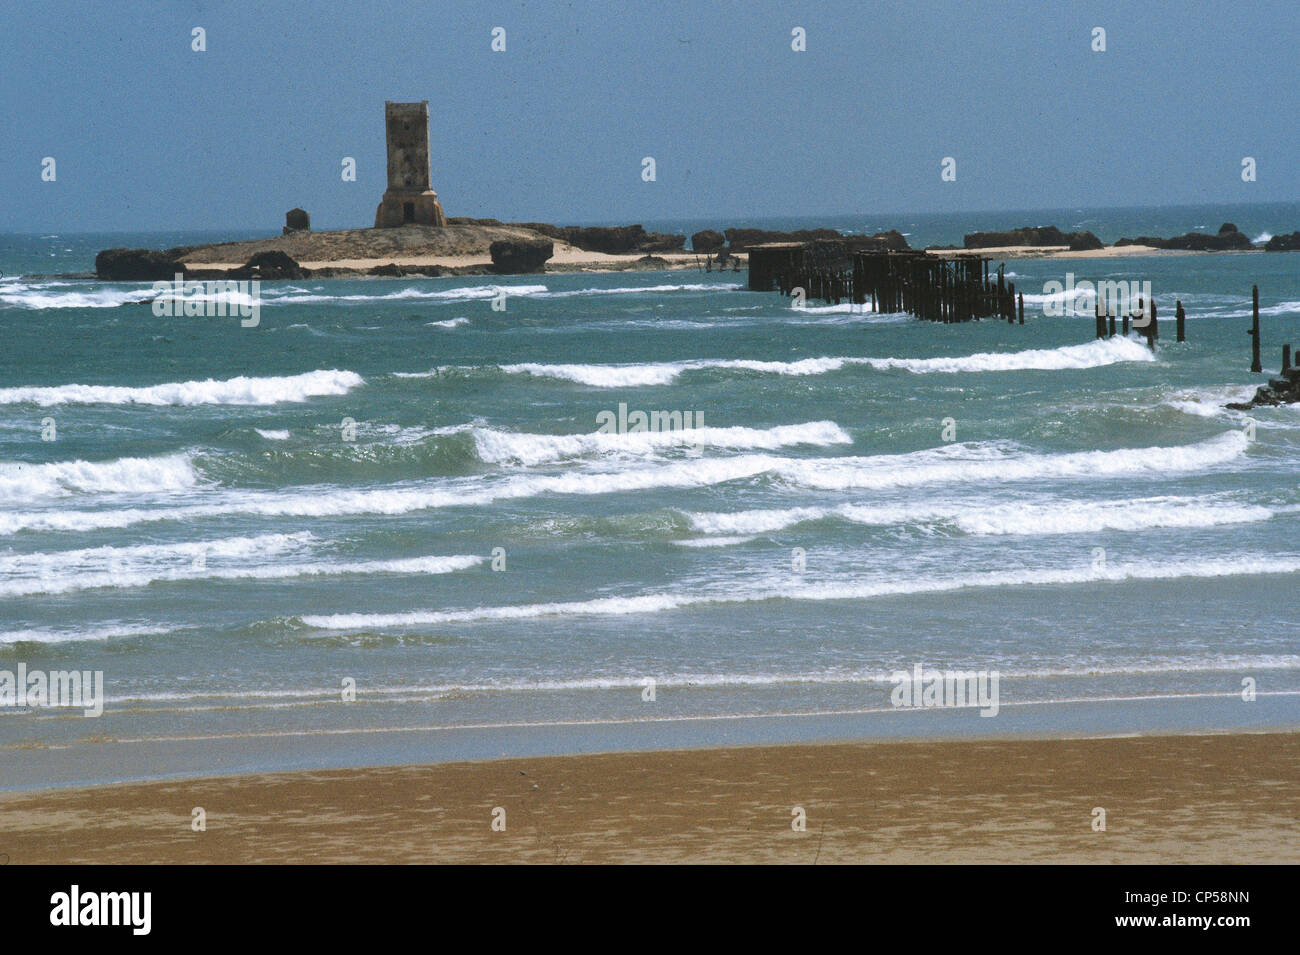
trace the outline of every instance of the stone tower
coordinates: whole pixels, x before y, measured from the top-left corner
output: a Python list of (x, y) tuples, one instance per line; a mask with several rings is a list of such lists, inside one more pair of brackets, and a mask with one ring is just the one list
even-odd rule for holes
[(446, 226), (446, 218), (436, 194), (430, 187), (429, 114), (427, 100), (416, 103), (385, 102), (387, 155), (387, 189), (376, 211), (375, 228), (395, 227), (410, 224)]

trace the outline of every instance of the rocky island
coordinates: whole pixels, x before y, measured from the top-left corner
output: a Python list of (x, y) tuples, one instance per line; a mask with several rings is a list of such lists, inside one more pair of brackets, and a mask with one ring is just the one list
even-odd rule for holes
[[(469, 274), (523, 274), (547, 271), (606, 271), (716, 268), (738, 270), (746, 266), (749, 248), (774, 243), (809, 243), (841, 250), (910, 251), (906, 237), (896, 230), (861, 236), (827, 228), (778, 231), (746, 227), (700, 230), (688, 236), (647, 231), (641, 224), (621, 226), (554, 225), (542, 222), (505, 222), (492, 218), (447, 217), (430, 183), (428, 101), (385, 104), (388, 183), (370, 228), (316, 232), (311, 229), (309, 212), (299, 207), (288, 211), (280, 236), (158, 250), (119, 248), (102, 250), (95, 259), (95, 277), (108, 281), (160, 281), (180, 275), (190, 279), (293, 279), (368, 276), (435, 276)], [(981, 252), (1002, 257), (1094, 257), (1204, 251), (1259, 251), (1232, 223), (1225, 223), (1215, 235), (1192, 233), (1168, 239), (1142, 236), (1107, 246), (1090, 231), (1065, 233), (1053, 225), (966, 234), (963, 247), (937, 247), (926, 250), (941, 257)], [(1267, 251), (1300, 250), (1300, 232), (1268, 240)]]

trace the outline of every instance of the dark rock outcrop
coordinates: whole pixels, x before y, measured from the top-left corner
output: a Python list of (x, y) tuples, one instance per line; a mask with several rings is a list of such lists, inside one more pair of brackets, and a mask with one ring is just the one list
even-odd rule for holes
[(902, 251), (910, 248), (905, 237), (896, 230), (869, 235), (847, 235), (831, 228), (806, 229), (789, 231), (767, 230), (752, 228), (728, 228), (725, 232), (728, 243), (728, 251), (732, 253), (744, 252), (751, 246), (777, 242), (835, 242), (849, 250), (885, 250)]
[(227, 278), (241, 280), (272, 280), (305, 278), (306, 274), (296, 261), (285, 252), (276, 250), (255, 253), (242, 267), (227, 272)]
[(561, 230), (561, 238), (580, 249), (610, 254), (629, 254), (636, 250), (645, 234), (643, 227), (639, 225), (614, 227), (567, 227)]
[(492, 241), (490, 247), (493, 271), (500, 274), (514, 274), (538, 272), (542, 271), (547, 260), (552, 257), (554, 250), (554, 242), (550, 239), (539, 237)]
[(658, 271), (667, 269), (670, 264), (667, 260), (657, 256), (647, 254), (633, 262), (629, 267), (628, 271)]
[(1090, 231), (1086, 231), (1066, 234), (1070, 251), (1086, 251), (1103, 249), (1106, 245)]
[(1300, 402), (1300, 367), (1289, 368), (1280, 378), (1271, 379), (1268, 384), (1260, 387), (1250, 401), (1242, 403), (1229, 403), (1226, 407), (1233, 410), (1248, 410), (1260, 406), (1274, 406)]
[(687, 237), (683, 234), (669, 234), (653, 232), (646, 232), (643, 239), (637, 245), (634, 251), (648, 254), (657, 252), (668, 253), (684, 251)]
[(177, 273), (183, 273), (184, 269), (178, 260), (174, 250), (164, 251), (144, 249), (113, 248), (100, 251), (95, 258), (95, 272), (98, 279), (109, 281), (149, 281), (172, 280)]
[(745, 251), (749, 246), (778, 242), (809, 242), (821, 239), (841, 239), (845, 237), (837, 230), (826, 228), (787, 231), (767, 230), (752, 228), (729, 228), (725, 230), (729, 251), (734, 253)]
[(502, 223), (494, 219), (450, 219), (449, 223), (502, 226), (526, 229), (572, 245), (580, 250), (619, 255), (642, 253), (682, 251), (686, 242), (686, 236), (648, 232), (639, 224), (623, 226), (561, 226), (539, 222), (518, 222)]
[(475, 224), (501, 226), (506, 224), (510, 227), (527, 229), (554, 239), (564, 240), (564, 229), (553, 224), (538, 222), (522, 222), (502, 223), (493, 219), (485, 219), (483, 220), (475, 220)]
[(905, 236), (896, 230), (892, 229), (886, 232), (877, 233), (871, 236), (847, 236), (846, 240), (856, 248), (871, 248), (888, 251), (910, 251), (910, 246)]
[(306, 211), (300, 208), (294, 208), (286, 213), (282, 234), (287, 235), (299, 232), (310, 231), (310, 216)]
[(683, 249), (686, 241), (686, 236), (646, 232), (640, 224), (625, 226), (612, 227), (596, 226), (569, 226), (560, 228), (558, 238), (582, 250), (611, 254), (623, 254), (677, 251)]
[(1300, 230), (1287, 235), (1276, 235), (1269, 239), (1265, 246), (1265, 250), (1270, 252), (1293, 251), (1300, 251)]
[(964, 248), (971, 249), (1023, 246), (1037, 246), (1066, 247), (1073, 251), (1101, 249), (1105, 246), (1091, 231), (1064, 233), (1056, 226), (1034, 227), (1027, 226), (1003, 232), (976, 232), (964, 236)]
[(715, 230), (707, 229), (692, 234), (691, 239), (692, 250), (697, 253), (710, 254), (722, 248), (726, 241), (725, 235)]
[(1163, 249), (1186, 251), (1224, 251), (1245, 250), (1253, 248), (1251, 240), (1231, 223), (1224, 223), (1217, 234), (1213, 235), (1206, 233), (1192, 232), (1166, 239), (1156, 237), (1142, 236), (1135, 238), (1121, 238), (1116, 244), (1117, 246), (1140, 245)]

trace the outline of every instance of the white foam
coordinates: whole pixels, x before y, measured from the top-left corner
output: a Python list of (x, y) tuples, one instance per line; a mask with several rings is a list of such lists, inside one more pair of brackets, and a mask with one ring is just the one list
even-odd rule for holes
[[(1248, 299), (1244, 299), (1240, 307), (1219, 311), (1212, 311), (1208, 309), (1197, 309), (1199, 314), (1195, 315), (1189, 310), (1185, 316), (1189, 319), (1202, 316), (1216, 319), (1252, 317), (1253, 310)], [(1262, 316), (1280, 316), (1300, 314), (1300, 301), (1289, 300), (1273, 305), (1261, 306), (1259, 311)]]
[(1260, 506), (1207, 503), (1193, 498), (1180, 501), (1153, 499), (1112, 502), (1073, 502), (1053, 506), (1031, 505), (1006, 505), (974, 509), (949, 515), (947, 519), (965, 533), (980, 535), (1036, 535), (1093, 533), (1104, 531), (1135, 531), (1156, 528), (1199, 528), (1269, 520), (1275, 514), (1272, 510)]
[[(684, 367), (682, 363), (666, 364), (614, 365), (562, 364), (519, 363), (500, 367), (507, 373), (519, 373), (542, 377), (565, 379), (590, 386), (603, 388), (632, 387), (669, 384), (680, 374)], [(440, 368), (439, 371), (454, 370)]]
[(452, 319), (439, 321), (433, 321), (425, 323), (426, 327), (437, 327), (450, 329), (462, 326), (469, 323), (469, 319), (465, 317), (457, 317)]
[(184, 454), (150, 458), (125, 458), (94, 462), (81, 460), (28, 464), (9, 462), (0, 463), (0, 499), (6, 503), (74, 494), (172, 493), (191, 489), (196, 483), (196, 476), (189, 457)]
[(362, 489), (306, 488), (285, 492), (248, 491), (223, 494), (206, 503), (171, 507), (106, 510), (0, 512), (0, 534), (30, 529), (73, 530), (126, 527), (145, 522), (199, 519), (235, 515), (323, 517), (362, 514), (402, 514), (420, 510), (480, 505), (547, 494), (600, 494), (656, 488), (697, 487), (756, 476), (784, 459), (755, 455), (743, 455), (725, 459), (695, 459), (653, 467), (611, 472), (586, 472), (541, 476), (516, 476), (490, 483), (482, 480), (439, 482), (433, 486), (412, 485)]
[(1239, 414), (1225, 408), (1226, 403), (1239, 403), (1247, 401), (1255, 392), (1255, 386), (1245, 386), (1213, 389), (1192, 389), (1176, 393), (1174, 397), (1162, 402), (1166, 406), (1197, 417), (1209, 418)]
[(751, 536), (721, 536), (713, 537), (677, 540), (672, 542), (678, 546), (693, 548), (718, 548), (732, 546), (747, 543), (755, 539)]
[[(998, 665), (1000, 680), (1156, 674), (1300, 669), (1300, 656), (1289, 654), (1215, 654), (1203, 656), (1182, 656), (1156, 659), (1142, 658), (1118, 665), (1097, 664), (1086, 660), (1072, 660), (1050, 667)], [(587, 677), (518, 678), (502, 677), (479, 681), (366, 687), (366, 698), (377, 697), (390, 701), (425, 701), (451, 695), (474, 693), (541, 693), (641, 689), (646, 684), (644, 675), (612, 673)], [(786, 685), (878, 685), (896, 683), (895, 669), (826, 667), (822, 669), (767, 672), (720, 672), (678, 671), (655, 675), (657, 687), (726, 689), (736, 687), (766, 687)], [(332, 702), (338, 698), (337, 687), (293, 688), (285, 687), (253, 690), (216, 690), (145, 692), (106, 697), (108, 703), (155, 703), (242, 700), (294, 700)]]
[(858, 364), (880, 370), (903, 370), (918, 374), (1086, 369), (1124, 362), (1150, 362), (1156, 359), (1148, 348), (1134, 340), (1117, 337), (1057, 348), (934, 358), (819, 357), (789, 361), (768, 361), (737, 359), (708, 359), (642, 364), (552, 364), (524, 363), (500, 366), (502, 371), (571, 381), (588, 386), (606, 388), (650, 386), (672, 384), (683, 372), (706, 369), (743, 370), (788, 376), (820, 375)]
[(173, 405), (268, 405), (286, 402), (301, 402), (313, 397), (345, 394), (354, 388), (364, 384), (364, 379), (352, 371), (318, 370), (298, 375), (281, 377), (240, 377), (224, 380), (189, 381), (137, 387), (73, 384), (57, 386), (0, 388), (0, 404), (33, 404), (48, 406), (68, 403), (79, 404), (136, 404), (160, 406)]
[(278, 441), (287, 440), (290, 436), (289, 430), (267, 430), (255, 428), (256, 433), (265, 439)]
[(175, 543), (96, 547), (61, 551), (11, 554), (0, 556), (0, 593), (13, 595), (61, 593), (96, 586), (106, 586), (117, 580), (141, 579), (147, 581), (160, 568), (168, 572), (189, 566), (193, 569), (198, 559), (219, 561), (272, 558), (309, 549), (316, 538), (306, 531), (289, 534), (272, 534)]
[(75, 642), (90, 642), (157, 634), (169, 632), (169, 628), (155, 625), (117, 625), (85, 628), (27, 629), (0, 632), (0, 645), (22, 643), (32, 643), (53, 644)]
[(1106, 531), (1133, 531), (1156, 528), (1197, 528), (1270, 520), (1276, 512), (1263, 506), (1229, 504), (1208, 497), (1188, 498), (1155, 497), (1120, 501), (1062, 501), (1049, 504), (958, 502), (941, 505), (914, 504), (896, 505), (849, 505), (688, 514), (693, 527), (704, 534), (765, 534), (813, 521), (837, 519), (870, 526), (918, 525), (935, 526), (946, 525), (971, 535), (1042, 535), (1096, 533)]
[[(259, 580), (288, 579), (300, 577), (387, 574), (448, 574), (484, 563), (484, 558), (472, 555), (432, 556), (375, 561), (298, 563), (227, 566), (208, 564), (196, 565), (193, 559), (169, 566), (153, 564), (128, 566), (115, 557), (98, 561), (85, 560), (74, 568), (59, 554), (49, 555), (28, 555), (33, 569), (43, 569), (43, 573), (13, 578), (0, 578), (0, 594), (7, 596), (50, 595), (100, 588), (137, 588), (163, 582), (254, 579)], [(221, 554), (222, 547), (214, 546), (213, 560), (229, 559), (230, 553)], [(61, 568), (54, 571), (48, 564)]]
[(114, 308), (130, 303), (146, 302), (156, 294), (149, 283), (135, 288), (93, 288), (89, 283), (72, 289), (65, 283), (51, 283), (37, 285), (0, 286), (0, 307), (7, 307), (40, 310), (70, 308)]
[(482, 300), (491, 299), (503, 291), (508, 298), (518, 296), (524, 297), (535, 296), (548, 290), (545, 285), (489, 285), (443, 289), (424, 287), (409, 287), (380, 294), (364, 294), (332, 295), (316, 292), (280, 296), (262, 304), (341, 304), (416, 301), (449, 302)]
[(272, 492), (252, 491), (225, 494), (207, 503), (173, 507), (83, 511), (29, 511), (0, 513), (0, 534), (24, 529), (75, 530), (124, 527), (143, 522), (242, 515), (319, 517), (361, 514), (399, 514), (434, 508), (478, 506), (499, 501), (549, 495), (596, 495), (653, 489), (704, 487), (768, 474), (796, 485), (836, 490), (902, 487), (940, 483), (1005, 482), (1069, 477), (1106, 479), (1121, 476), (1156, 476), (1197, 471), (1230, 462), (1244, 454), (1250, 442), (1235, 430), (1193, 445), (1052, 454), (1038, 454), (985, 445), (953, 445), (909, 454), (835, 458), (794, 458), (750, 453), (721, 458), (703, 458), (611, 471), (580, 470), (557, 475), (512, 475), (492, 481), (441, 481), (434, 484), (360, 489), (325, 487)]
[(1108, 478), (1131, 475), (1159, 475), (1198, 471), (1228, 463), (1244, 455), (1250, 443), (1245, 434), (1233, 430), (1195, 444), (1048, 454), (1029, 453), (993, 445), (950, 445), (936, 449), (891, 456), (802, 459), (787, 459), (772, 470), (791, 484), (827, 490), (878, 489), (941, 483), (957, 485), (979, 482), (1005, 482), (1065, 478)]
[(570, 290), (544, 291), (530, 294), (544, 298), (559, 298), (587, 296), (651, 294), (661, 294), (681, 292), (710, 292), (722, 290), (736, 290), (745, 287), (737, 283), (690, 283), (688, 284), (664, 284), (651, 286), (606, 288), (590, 288)]
[(474, 432), (478, 456), (485, 462), (533, 465), (587, 454), (649, 454), (662, 449), (686, 447), (705, 447), (747, 450), (770, 450), (792, 445), (826, 446), (851, 443), (851, 437), (833, 421), (820, 421), (803, 424), (778, 426), (766, 429), (743, 427), (704, 427), (622, 433), (593, 433), (570, 435), (550, 435), (506, 432), (478, 427)]
[(843, 581), (815, 584), (792, 584), (745, 589), (734, 587), (708, 594), (649, 594), (578, 601), (486, 607), (449, 611), (426, 610), (380, 614), (361, 613), (301, 616), (304, 625), (327, 630), (421, 626), (500, 620), (522, 620), (543, 617), (610, 616), (649, 614), (702, 605), (747, 603), (775, 600), (810, 601), (856, 600), (996, 587), (1053, 586), (1136, 580), (1170, 580), (1299, 573), (1300, 558), (1242, 557), (1235, 559), (1118, 566), (1020, 570), (927, 579), (914, 576), (870, 581)]
[(1116, 337), (1108, 339), (1095, 339), (1084, 344), (1065, 346), (1054, 349), (1037, 349), (1006, 353), (983, 353), (952, 358), (906, 359), (871, 359), (868, 363), (879, 369), (896, 368), (918, 373), (995, 372), (1005, 371), (1086, 369), (1124, 362), (1150, 362), (1156, 360), (1150, 349), (1132, 339)]

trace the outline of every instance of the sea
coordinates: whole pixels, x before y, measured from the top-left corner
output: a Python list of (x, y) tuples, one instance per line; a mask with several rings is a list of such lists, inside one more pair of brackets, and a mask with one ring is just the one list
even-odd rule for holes
[[(1006, 274), (1026, 296), (1026, 324), (947, 324), (746, 290), (746, 274), (703, 270), (264, 282), (256, 327), (235, 317), (157, 316), (148, 284), (81, 279), (105, 246), (165, 247), (252, 235), (190, 233), (0, 235), (0, 671), (102, 673), (102, 716), (67, 708), (0, 705), (0, 789), (27, 789), (125, 780), (558, 753), (824, 740), (1259, 731), (1300, 725), (1300, 406), (1229, 411), (1279, 370), (1283, 343), (1300, 343), (1300, 255), (1266, 253), (1007, 261)], [(1232, 222), (1255, 239), (1300, 228), (1300, 204), (751, 220), (744, 225), (905, 231), (913, 245), (960, 243), (965, 231), (1052, 224), (1101, 236), (1170, 235)], [(1161, 324), (1154, 352), (1136, 334), (1097, 341), (1091, 311), (1060, 314), (1068, 272), (1074, 281), (1150, 281)], [(916, 669), (996, 674), (999, 707), (894, 705), (899, 673)], [(1251, 287), (1259, 289), (1265, 374), (1250, 373)], [(694, 231), (731, 222), (645, 222), (658, 231)], [(1187, 342), (1174, 341), (1175, 301), (1186, 308)]]

